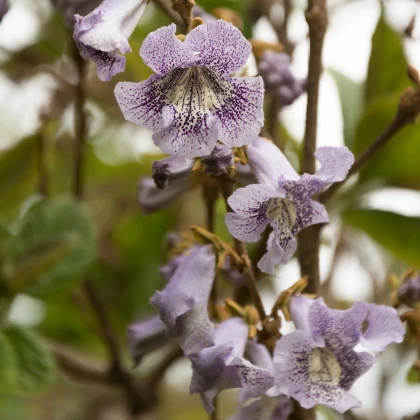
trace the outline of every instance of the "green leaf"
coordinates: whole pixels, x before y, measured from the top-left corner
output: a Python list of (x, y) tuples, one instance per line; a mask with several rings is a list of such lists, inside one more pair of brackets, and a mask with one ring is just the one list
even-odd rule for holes
[(343, 217), (345, 222), (364, 231), (382, 246), (392, 252), (395, 256), (409, 264), (414, 266), (420, 268), (420, 243), (419, 239), (420, 225), (420, 218), (416, 217), (410, 217), (386, 211), (366, 209), (362, 209), (344, 212)]
[[(365, 181), (374, 178), (382, 181), (387, 184), (391, 185), (418, 189), (420, 186), (420, 125), (409, 125), (388, 141), (386, 145), (382, 147), (361, 171), (361, 181)], [(360, 153), (368, 147), (387, 127), (393, 119), (397, 111), (398, 101), (398, 96), (389, 96), (373, 103), (368, 107), (364, 115), (357, 128), (355, 146), (354, 150), (356, 155)]]
[(16, 371), (15, 367), (16, 363), (16, 359), (13, 348), (6, 335), (0, 330), (0, 393), (5, 393), (9, 392), (15, 388), (16, 380)]
[[(94, 226), (89, 215), (84, 207), (78, 202), (68, 199), (57, 199), (52, 201), (48, 200), (39, 203), (31, 208), (24, 218), (21, 229), (11, 245), (8, 265), (13, 267), (25, 277), (37, 276), (36, 280), (31, 278), (32, 282), (24, 292), (36, 296), (44, 296), (51, 293), (66, 290), (86, 272), (96, 258), (96, 242)], [(22, 267), (23, 260), (30, 255), (30, 260), (26, 261), (27, 269)], [(35, 261), (38, 255), (39, 261)]]
[(368, 67), (368, 72), (366, 84), (366, 92), (365, 99), (367, 104), (381, 96), (396, 93), (400, 94), (410, 83), (406, 74), (407, 66), (407, 62), (404, 53), (402, 37), (396, 32), (388, 26), (382, 13), (372, 38), (372, 45), (371, 54)]
[(363, 101), (364, 85), (354, 81), (343, 74), (335, 70), (329, 70), (335, 81), (339, 94), (341, 104), (343, 119), (343, 132), (345, 144), (349, 149), (354, 150), (354, 139), (357, 126), (363, 113)]
[(8, 393), (21, 396), (36, 395), (45, 392), (52, 384), (54, 380), (54, 360), (52, 355), (42, 342), (36, 333), (29, 329), (12, 326), (3, 330), (3, 333), (7, 340), (11, 349), (14, 353), (14, 363), (12, 363), (15, 376), (14, 386), (10, 388)]

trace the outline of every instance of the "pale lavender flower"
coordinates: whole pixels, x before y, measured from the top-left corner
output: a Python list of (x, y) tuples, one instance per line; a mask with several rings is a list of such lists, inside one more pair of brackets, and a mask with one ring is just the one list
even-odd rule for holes
[(135, 365), (138, 365), (145, 355), (155, 350), (160, 348), (168, 342), (168, 338), (166, 332), (166, 326), (158, 317), (154, 317), (147, 320), (135, 323), (129, 325), (127, 330), (128, 340), (128, 344), (131, 356), (135, 363)]
[(279, 149), (269, 141), (259, 138), (248, 146), (248, 157), (249, 163), (260, 184), (252, 185), (236, 190), (228, 200), (229, 204), (235, 213), (228, 213), (225, 218), (229, 231), (235, 238), (248, 242), (255, 242), (259, 240), (263, 231), (270, 225), (274, 229), (268, 240), (267, 251), (257, 266), (264, 272), (274, 274), (274, 267), (278, 264), (285, 264), (289, 261), (296, 249), (297, 242), (295, 236), (299, 231), (308, 226), (319, 223), (325, 223), (329, 221), (328, 215), (323, 205), (310, 199), (313, 195), (331, 183), (344, 180), (354, 160), (352, 153), (345, 147), (321, 147), (314, 154), (321, 164), (321, 168), (313, 175), (306, 174), (299, 176)]
[[(275, 380), (283, 393), (298, 400), (302, 407), (310, 408), (318, 404), (327, 405), (342, 413), (353, 407), (361, 407), (360, 401), (348, 392), (354, 381), (371, 368), (377, 358), (366, 352), (357, 352), (353, 349), (359, 343), (373, 351), (382, 351), (392, 342), (402, 342), (404, 334), (404, 327), (399, 318), (395, 309), (357, 301), (351, 309), (343, 311), (327, 308), (321, 298), (314, 300), (300, 296), (292, 298), (291, 307), (292, 318), (298, 330), (282, 337), (277, 343), (274, 354)], [(368, 327), (363, 333), (363, 326), (367, 321)]]
[(163, 291), (157, 291), (150, 300), (151, 304), (158, 310), (160, 317), (167, 327), (168, 335), (180, 338), (181, 347), (186, 355), (194, 352), (198, 352), (205, 347), (212, 346), (214, 341), (214, 327), (208, 316), (207, 305), (215, 274), (215, 256), (211, 245), (198, 247), (182, 261), (167, 285)]
[(86, 60), (90, 58), (96, 65), (97, 75), (101, 81), (109, 81), (117, 74), (125, 70), (125, 57), (118, 54), (125, 54), (131, 52), (128, 40), (138, 23), (145, 10), (147, 4), (147, 0), (104, 0), (98, 7), (86, 16), (75, 15), (76, 22), (74, 30), (74, 38), (82, 57)]
[(9, 4), (8, 0), (0, 0), (0, 23), (7, 12), (8, 12), (9, 8)]
[(228, 147), (224, 145), (217, 144), (210, 155), (204, 156), (201, 158), (201, 162), (204, 166), (205, 172), (210, 175), (220, 176), (224, 174), (228, 173), (228, 168), (233, 165), (234, 162), (232, 150)]
[(200, 393), (206, 411), (210, 413), (214, 410), (213, 401), (215, 396), (224, 389), (241, 388), (246, 390), (251, 397), (257, 397), (263, 394), (274, 385), (273, 374), (268, 370), (254, 365), (243, 358), (243, 356), (248, 338), (248, 325), (240, 318), (231, 318), (221, 323), (216, 329), (213, 346), (204, 348), (199, 352), (188, 355), (192, 364), (193, 375), (190, 387), (191, 393)]
[(266, 90), (274, 94), (278, 99), (281, 107), (282, 107), (292, 104), (306, 89), (307, 80), (299, 80), (294, 77), (290, 70), (290, 58), (288, 54), (268, 50), (264, 52), (258, 65), (259, 72), (261, 75), (265, 83)]
[(414, 306), (420, 302), (420, 274), (413, 274), (405, 280), (399, 288), (397, 293), (400, 300), (404, 303), (410, 306)]
[(153, 138), (155, 143), (165, 153), (182, 155), (190, 158), (211, 154), (218, 140), (230, 147), (246, 145), (257, 136), (263, 124), (263, 80), (259, 77), (231, 77), (230, 75), (243, 66), (251, 52), (251, 46), (238, 29), (223, 20), (201, 25), (191, 31), (182, 43), (175, 35), (175, 24), (164, 27), (148, 35), (143, 43), (140, 53), (145, 63), (157, 73), (140, 83), (123, 82), (116, 85), (115, 96), (126, 119), (154, 131)]

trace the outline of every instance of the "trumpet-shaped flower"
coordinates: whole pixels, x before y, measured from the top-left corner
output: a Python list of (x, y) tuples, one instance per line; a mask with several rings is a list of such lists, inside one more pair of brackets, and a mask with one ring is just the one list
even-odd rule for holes
[(124, 54), (132, 51), (127, 40), (134, 30), (143, 14), (147, 4), (147, 0), (104, 0), (98, 7), (86, 16), (75, 15), (76, 21), (74, 31), (74, 38), (81, 55), (85, 60), (90, 59), (96, 64), (97, 74), (100, 80), (105, 81), (109, 81), (117, 74), (124, 71), (126, 59), (117, 53)]
[(248, 145), (248, 155), (249, 163), (259, 183), (236, 190), (228, 200), (229, 204), (235, 213), (228, 213), (225, 218), (229, 231), (235, 238), (248, 242), (254, 242), (260, 239), (262, 232), (270, 225), (274, 228), (267, 245), (268, 251), (257, 265), (264, 272), (273, 274), (275, 265), (287, 263), (295, 251), (297, 243), (295, 237), (299, 231), (308, 226), (329, 221), (328, 215), (323, 205), (311, 199), (313, 195), (332, 183), (344, 180), (354, 160), (352, 153), (346, 147), (321, 147), (314, 154), (321, 164), (321, 168), (313, 175), (306, 174), (299, 176), (279, 149), (269, 141), (259, 138)]
[[(305, 408), (310, 408), (318, 404), (330, 406), (340, 412), (344, 412), (353, 407), (360, 407), (360, 401), (348, 392), (355, 380), (369, 370), (377, 358), (366, 352), (355, 352), (354, 347), (359, 343), (373, 351), (383, 351), (391, 342), (402, 342), (404, 334), (404, 328), (395, 309), (357, 301), (351, 309), (343, 311), (327, 308), (321, 298), (314, 300), (300, 296), (292, 298), (291, 309), (292, 318), (298, 330), (282, 337), (277, 343), (274, 354), (275, 380), (283, 393), (296, 399)], [(369, 325), (363, 333), (364, 323)]]
[(245, 63), (251, 51), (251, 46), (238, 29), (226, 22), (221, 20), (201, 25), (191, 31), (182, 43), (175, 35), (175, 24), (164, 27), (148, 35), (143, 43), (140, 53), (146, 64), (156, 72), (148, 80), (138, 83), (123, 82), (116, 86), (115, 95), (124, 116), (127, 120), (153, 130), (153, 141), (165, 153), (182, 155), (190, 158), (208, 155), (212, 152), (218, 140), (230, 147), (246, 145), (257, 136), (263, 124), (263, 83), (261, 77), (231, 77), (230, 75), (241, 68)]

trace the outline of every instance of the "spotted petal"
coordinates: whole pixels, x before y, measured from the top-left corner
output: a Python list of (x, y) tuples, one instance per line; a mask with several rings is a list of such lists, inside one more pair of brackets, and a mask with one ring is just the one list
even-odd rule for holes
[(197, 351), (214, 344), (214, 328), (208, 317), (207, 305), (215, 274), (215, 256), (210, 245), (199, 248), (182, 261), (169, 283), (163, 291), (157, 291), (149, 301), (158, 311), (161, 319), (166, 325), (170, 335), (179, 337), (182, 349), (186, 355)]
[(279, 195), (273, 187), (265, 185), (250, 185), (246, 187), (238, 189), (229, 197), (228, 202), (230, 206), (235, 213), (228, 213), (225, 220), (230, 233), (237, 239), (249, 242), (254, 242), (260, 239), (261, 234), (266, 228), (269, 222), (267, 215), (268, 204), (271, 198)]
[(225, 76), (232, 74), (241, 68), (246, 62), (252, 50), (251, 44), (247, 41), (239, 30), (230, 23), (220, 20), (199, 26), (191, 31), (186, 37), (184, 43), (201, 58), (199, 65), (210, 68), (220, 75)]

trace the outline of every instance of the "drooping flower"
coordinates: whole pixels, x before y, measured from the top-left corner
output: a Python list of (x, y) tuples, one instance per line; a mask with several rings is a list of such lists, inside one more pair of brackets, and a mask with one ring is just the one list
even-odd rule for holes
[(417, 304), (420, 304), (420, 274), (414, 273), (406, 278), (399, 288), (397, 293), (400, 301), (408, 305), (413, 307)]
[(200, 393), (206, 411), (210, 413), (214, 410), (213, 401), (215, 396), (224, 389), (241, 388), (246, 391), (250, 397), (257, 397), (263, 394), (274, 385), (273, 374), (268, 370), (254, 365), (247, 360), (243, 356), (248, 338), (248, 325), (240, 318), (231, 318), (221, 323), (216, 329), (213, 346), (204, 348), (199, 352), (188, 355), (193, 367), (193, 375), (190, 387), (191, 393)]
[(156, 292), (149, 301), (158, 311), (160, 318), (166, 325), (169, 336), (179, 337), (181, 347), (186, 355), (200, 351), (202, 348), (212, 346), (214, 341), (214, 327), (209, 318), (207, 308), (209, 298), (215, 274), (215, 255), (210, 245), (198, 247), (182, 261), (164, 290)]
[[(292, 318), (298, 330), (282, 337), (277, 343), (274, 354), (275, 380), (283, 393), (296, 399), (305, 408), (310, 408), (318, 404), (330, 406), (340, 412), (344, 412), (353, 407), (360, 407), (360, 401), (348, 392), (355, 380), (368, 371), (377, 359), (367, 352), (355, 352), (354, 347), (359, 343), (373, 351), (382, 351), (392, 342), (402, 342), (405, 328), (399, 319), (395, 309), (357, 301), (351, 309), (343, 311), (328, 309), (321, 298), (314, 300), (300, 296), (292, 298), (291, 309)], [(368, 322), (368, 327), (363, 333), (363, 324)]]
[(290, 58), (288, 54), (284, 53), (280, 53), (275, 51), (267, 50), (262, 56), (258, 64), (259, 71), (264, 80), (267, 92), (274, 94), (278, 99), (281, 108), (291, 104), (306, 90), (307, 80), (299, 80), (294, 77), (290, 70)]
[(235, 213), (228, 213), (225, 218), (229, 231), (235, 238), (248, 242), (254, 242), (260, 239), (262, 232), (270, 225), (274, 228), (267, 245), (268, 251), (257, 265), (264, 272), (273, 274), (275, 265), (287, 263), (295, 251), (297, 245), (295, 236), (299, 231), (308, 226), (319, 223), (325, 223), (329, 221), (328, 215), (323, 205), (311, 199), (313, 195), (331, 183), (344, 180), (354, 160), (352, 153), (345, 147), (320, 147), (315, 154), (322, 166), (314, 175), (305, 174), (300, 177), (279, 149), (269, 141), (259, 138), (248, 146), (248, 159), (251, 167), (260, 184), (252, 185), (236, 190), (228, 200), (229, 204)]
[(138, 83), (123, 82), (116, 85), (115, 96), (126, 119), (154, 131), (153, 138), (155, 143), (165, 153), (182, 155), (190, 158), (211, 154), (218, 140), (230, 147), (245, 145), (255, 138), (263, 124), (263, 83), (261, 77), (231, 77), (230, 75), (241, 68), (245, 63), (251, 51), (251, 46), (238, 29), (226, 22), (220, 20), (201, 25), (191, 31), (182, 43), (175, 35), (175, 24), (161, 28), (147, 36), (143, 44), (140, 53), (146, 64), (156, 72), (145, 81)]
[(74, 38), (81, 55), (85, 60), (90, 59), (96, 64), (97, 75), (101, 81), (109, 81), (117, 74), (124, 71), (126, 59), (117, 53), (124, 54), (131, 52), (128, 40), (138, 23), (145, 10), (147, 4), (147, 0), (104, 0), (97, 8), (87, 15), (83, 17), (79, 15), (75, 16), (76, 21), (74, 31)]
[(135, 363), (135, 365), (138, 365), (145, 355), (161, 347), (169, 341), (166, 332), (166, 326), (158, 317), (154, 317), (147, 320), (135, 323), (129, 325), (127, 330), (128, 338), (128, 343), (131, 356)]

